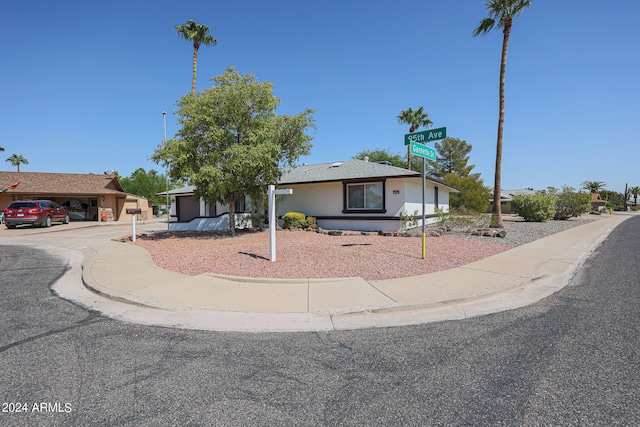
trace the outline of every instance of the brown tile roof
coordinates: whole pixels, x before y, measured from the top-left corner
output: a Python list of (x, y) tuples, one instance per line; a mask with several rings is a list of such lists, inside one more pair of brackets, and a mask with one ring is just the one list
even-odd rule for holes
[(102, 195), (113, 194), (127, 196), (116, 177), (110, 175), (53, 173), (23, 172), (4, 172), (0, 171), (0, 192), (19, 181), (20, 183), (15, 190), (8, 190), (9, 193), (29, 194), (34, 195), (40, 194), (45, 195), (49, 194), (54, 195)]

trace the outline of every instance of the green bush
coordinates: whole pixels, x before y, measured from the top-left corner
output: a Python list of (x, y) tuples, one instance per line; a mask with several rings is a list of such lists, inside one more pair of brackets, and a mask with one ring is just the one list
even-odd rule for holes
[(559, 220), (566, 220), (572, 217), (577, 217), (590, 211), (591, 207), (591, 194), (584, 192), (576, 192), (572, 187), (564, 186), (561, 192), (556, 194), (556, 206), (554, 219)]
[(527, 221), (534, 222), (545, 222), (554, 217), (556, 208), (556, 194), (546, 194), (543, 192), (539, 192), (533, 195), (526, 194), (517, 195), (513, 197), (512, 205), (516, 213)]
[(317, 227), (317, 222), (315, 217), (311, 216), (307, 216), (306, 219), (307, 227), (309, 228), (316, 229)]
[(287, 212), (283, 217), (283, 229), (294, 229), (307, 228), (307, 222), (305, 214), (298, 212)]

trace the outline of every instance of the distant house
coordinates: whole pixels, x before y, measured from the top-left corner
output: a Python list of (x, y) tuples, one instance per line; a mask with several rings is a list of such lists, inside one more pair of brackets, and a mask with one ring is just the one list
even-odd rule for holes
[(126, 208), (140, 208), (142, 212), (138, 219), (152, 218), (152, 208), (150, 202), (145, 198), (125, 193), (116, 176), (104, 174), (79, 174), (57, 173), (21, 172), (0, 172), (0, 210), (3, 210), (16, 200), (29, 200), (44, 199), (51, 200), (67, 208), (70, 212), (71, 220), (102, 221), (122, 221), (131, 220), (131, 215), (126, 214)]
[(599, 193), (593, 193), (592, 191), (591, 196), (591, 211), (594, 212), (600, 212), (604, 210), (605, 210), (606, 205), (606, 201), (601, 199)]
[[(291, 211), (300, 212), (316, 218), (318, 226), (327, 229), (344, 229), (368, 231), (399, 231), (403, 225), (399, 214), (418, 215), (418, 225), (421, 225), (422, 203), (422, 185), (421, 173), (384, 164), (359, 160), (349, 160), (342, 162), (298, 166), (284, 170), (277, 188), (292, 188), (293, 194), (280, 197), (277, 204), (279, 216)], [(216, 224), (228, 224), (227, 213), (228, 207), (218, 205), (211, 207), (193, 197), (193, 186), (168, 192), (172, 197), (172, 214), (176, 216), (179, 223), (192, 222), (181, 226), (172, 223), (169, 229), (208, 229)], [(447, 212), (449, 208), (449, 194), (460, 190), (428, 176), (425, 182), (425, 198), (426, 224), (437, 221), (437, 209)], [(244, 207), (236, 206), (236, 212), (248, 213), (251, 209), (248, 200)]]
[[(536, 191), (532, 189), (518, 189), (514, 190), (500, 190), (501, 210), (502, 214), (511, 214), (515, 213), (512, 205), (513, 197), (517, 195), (532, 195), (536, 194)], [(487, 212), (493, 212), (493, 198), (492, 198)]]

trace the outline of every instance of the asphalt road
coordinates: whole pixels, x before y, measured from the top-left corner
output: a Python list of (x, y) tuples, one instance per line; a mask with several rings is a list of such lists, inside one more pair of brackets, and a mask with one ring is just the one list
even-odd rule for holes
[(222, 425), (359, 425), (374, 426), (413, 425), (640, 425), (640, 217), (633, 217), (616, 228), (565, 289), (529, 307), (468, 320), (444, 322), (411, 327), (319, 333), (255, 334), (203, 332), (134, 325), (112, 320), (76, 306), (53, 295), (49, 288), (67, 269), (64, 261), (35, 248), (0, 246), (0, 426), (106, 425), (111, 426)]

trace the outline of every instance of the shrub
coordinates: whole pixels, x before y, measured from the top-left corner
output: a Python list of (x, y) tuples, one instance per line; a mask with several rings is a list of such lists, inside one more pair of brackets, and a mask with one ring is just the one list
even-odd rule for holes
[(512, 203), (514, 209), (517, 214), (525, 219), (525, 221), (536, 222), (545, 222), (554, 217), (555, 213), (556, 198), (556, 194), (546, 194), (543, 192), (539, 192), (533, 195), (523, 194), (514, 196)]
[(317, 222), (315, 217), (311, 216), (307, 216), (306, 219), (306, 224), (308, 228), (316, 229), (317, 227)]
[(305, 214), (298, 212), (287, 212), (283, 217), (283, 229), (294, 229), (305, 228), (307, 227), (307, 223)]
[(559, 220), (566, 220), (572, 217), (577, 217), (590, 211), (591, 207), (591, 194), (584, 192), (576, 192), (572, 187), (564, 186), (561, 192), (556, 194), (556, 205), (554, 219)]
[(406, 213), (401, 211), (398, 215), (402, 225), (402, 231), (405, 232), (410, 228), (418, 226), (418, 220), (417, 218), (418, 214), (418, 210), (415, 210), (413, 214)]

